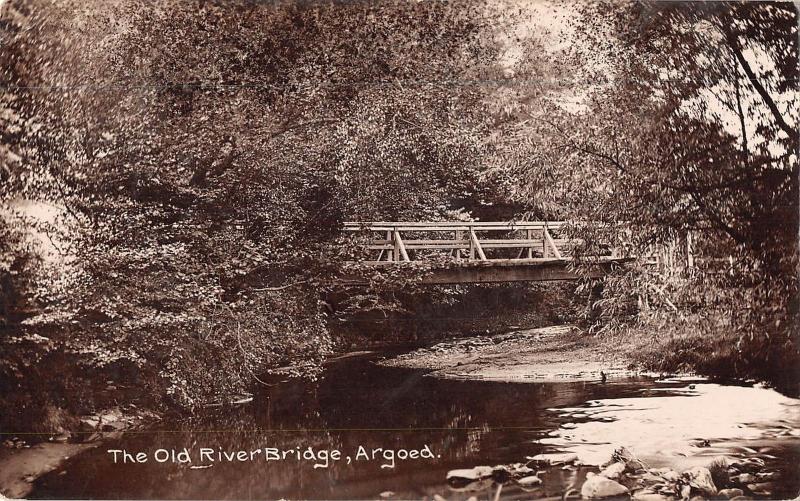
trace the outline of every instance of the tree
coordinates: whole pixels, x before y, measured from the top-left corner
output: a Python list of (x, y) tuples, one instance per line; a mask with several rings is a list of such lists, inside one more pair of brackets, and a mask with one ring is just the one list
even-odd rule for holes
[[(672, 276), (638, 268), (617, 285), (608, 280), (602, 304), (610, 308), (615, 299), (656, 295), (665, 308), (698, 311), (707, 330), (732, 329), (740, 337), (737, 347), (743, 374), (765, 376), (785, 386), (797, 384), (793, 371), (784, 370), (797, 360), (797, 286), (798, 170), (796, 125), (791, 117), (797, 116), (797, 13), (794, 5), (783, 3), (723, 3), (595, 2), (581, 6), (573, 28), (575, 37), (588, 43), (575, 45), (568, 55), (575, 80), (584, 83), (572, 93), (578, 98), (579, 106), (540, 106), (528, 112), (539, 120), (514, 125), (531, 138), (527, 147), (511, 146), (506, 154), (518, 164), (516, 171), (526, 180), (524, 195), (539, 203), (540, 210), (562, 217), (606, 223), (600, 235), (584, 235), (589, 241), (602, 239), (634, 244), (634, 254), (646, 253), (654, 244), (684, 243), (687, 232), (695, 234), (695, 252), (704, 260), (699, 269), (687, 270), (681, 281)], [(721, 263), (731, 263), (722, 274)]]
[(5, 105), (12, 113), (14, 135), (6, 138), (20, 160), (7, 166), (12, 180), (5, 195), (51, 201), (64, 207), (63, 237), (71, 243), (70, 267), (41, 304), (63, 313), (55, 326), (44, 315), (30, 320), (26, 328), (55, 331), (69, 353), (91, 348), (87, 366), (120, 367), (137, 372), (186, 408), (244, 390), (262, 370), (304, 361), (298, 371), (312, 376), (332, 343), (316, 291), (339, 247), (335, 243), (342, 219), (441, 217), (479, 183), (479, 158), (486, 129), (483, 88), (451, 84), (453, 80), (478, 80), (496, 70), (498, 47), (493, 35), (498, 19), (481, 1), (458, 6), (437, 2), (336, 3), (332, 4), (172, 1), (156, 5), (144, 1), (88, 2), (19, 0), (11, 2), (8, 41), (0, 52), (4, 59)]

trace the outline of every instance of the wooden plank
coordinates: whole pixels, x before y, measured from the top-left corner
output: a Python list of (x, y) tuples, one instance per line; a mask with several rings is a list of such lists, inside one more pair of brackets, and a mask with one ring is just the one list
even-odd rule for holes
[(562, 256), (558, 248), (552, 238), (547, 228), (544, 228), (544, 236), (554, 255), (558, 259), (562, 259)]
[[(461, 249), (468, 249), (470, 240), (416, 240), (404, 238), (403, 240), (404, 244), (407, 249), (436, 249), (440, 250)], [(532, 245), (541, 245), (542, 240), (527, 240), (510, 239), (506, 240), (480, 240), (482, 248), (526, 248)], [(393, 248), (394, 244), (393, 242), (382, 240), (376, 240), (368, 244), (368, 248), (376, 250)]]
[(409, 262), (410, 260), (409, 256), (408, 256), (406, 248), (402, 239), (399, 231), (395, 231), (394, 234), (396, 249), (401, 257), (402, 257), (404, 261)]
[[(567, 267), (569, 260), (547, 259), (506, 259), (497, 260), (465, 262), (460, 266), (432, 270), (421, 278), (421, 284), (444, 284), (534, 281), (573, 280), (581, 278)], [(582, 275), (592, 278), (601, 278), (611, 266), (631, 261), (631, 259), (604, 259), (598, 261), (597, 265), (588, 270), (588, 275)], [(342, 276), (342, 282), (351, 285), (366, 285), (366, 280), (357, 276), (350, 278)], [(385, 261), (380, 263), (368, 263), (383, 266), (416, 266), (412, 263), (390, 263)]]
[(471, 228), (477, 231), (512, 231), (530, 229), (541, 229), (545, 227), (558, 228), (568, 223), (562, 222), (486, 222), (473, 221), (469, 222), (366, 222), (362, 223), (356, 222), (348, 222), (344, 224), (344, 231), (388, 231), (397, 230), (406, 232), (411, 231), (465, 231)]
[(473, 228), (470, 228), (470, 238), (472, 242), (472, 246), (477, 253), (479, 257), (482, 261), (486, 261), (487, 259), (475, 232)]
[[(529, 259), (533, 257), (533, 245), (535, 244), (533, 244), (527, 248), (527, 256)], [(526, 230), (526, 235), (528, 240), (532, 240), (533, 234), (532, 236), (532, 231), (529, 229)]]

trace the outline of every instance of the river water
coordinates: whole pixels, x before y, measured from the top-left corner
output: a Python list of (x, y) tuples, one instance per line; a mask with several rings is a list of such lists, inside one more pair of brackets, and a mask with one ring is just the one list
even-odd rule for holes
[[(424, 371), (384, 367), (374, 364), (375, 355), (348, 359), (331, 364), (318, 382), (284, 381), (262, 391), (251, 404), (211, 410), (190, 420), (158, 423), (153, 429), (130, 433), (75, 457), (37, 481), (31, 498), (260, 499), (357, 499), (386, 497), (416, 499), (438, 495), (448, 499), (493, 499), (497, 488), (490, 483), (464, 493), (447, 486), (446, 475), (452, 469), (525, 462), (527, 457), (557, 451), (575, 452), (586, 466), (606, 461), (614, 448), (624, 444), (651, 466), (681, 468), (708, 463), (716, 457), (761, 456), (777, 481), (771, 498), (795, 498), (800, 487), (800, 402), (759, 386), (713, 384), (702, 380), (637, 378), (599, 382), (527, 383), (445, 380), (426, 376)], [(543, 487), (528, 493), (511, 484), (502, 489), (501, 499), (560, 497), (567, 487), (579, 486), (590, 466), (574, 469), (553, 468), (542, 474)], [(147, 462), (114, 463), (111, 449), (143, 454)], [(248, 461), (219, 460), (219, 451), (233, 453), (247, 450)], [(399, 459), (403, 450), (431, 451), (433, 458)], [(266, 461), (263, 447), (290, 452), (286, 459)], [(319, 451), (341, 451), (341, 458), (323, 467)], [(290, 453), (299, 449), (311, 447), (316, 453), (313, 460), (298, 459)], [(185, 450), (192, 462), (156, 461)], [(372, 457), (372, 449), (394, 450), (394, 462), (380, 450)], [(201, 448), (215, 453), (201, 457)]]

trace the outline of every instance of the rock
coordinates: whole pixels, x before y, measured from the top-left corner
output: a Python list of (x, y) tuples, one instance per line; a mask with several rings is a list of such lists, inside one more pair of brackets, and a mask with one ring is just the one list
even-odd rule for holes
[(770, 497), (776, 485), (770, 482), (763, 483), (747, 484), (747, 488), (755, 494), (761, 496)]
[(677, 482), (680, 477), (678, 473), (670, 468), (665, 467), (663, 468), (652, 468), (646, 471), (652, 474), (657, 475), (663, 479), (669, 482)]
[(730, 501), (750, 501), (751, 498), (748, 497), (743, 495), (744, 496), (737, 496), (733, 498), (730, 499)]
[(531, 487), (541, 485), (542, 481), (539, 477), (533, 475), (531, 476), (523, 477), (517, 481), (520, 486), (525, 487)]
[(699, 466), (683, 471), (682, 475), (688, 482), (691, 487), (706, 496), (715, 496), (717, 493), (717, 489), (713, 481), (712, 476), (708, 468)]
[(459, 485), (465, 485), (470, 483), (476, 481), (491, 477), (493, 472), (493, 468), (486, 466), (478, 466), (470, 469), (459, 469), (448, 471), (446, 478), (449, 483)]
[(623, 495), (629, 492), (627, 488), (615, 481), (602, 476), (596, 475), (590, 473), (583, 485), (581, 489), (581, 494), (583, 498), (592, 499), (597, 499)]
[(609, 463), (620, 462), (626, 464), (626, 471), (635, 472), (645, 470), (646, 466), (629, 450), (624, 447), (615, 450)]
[(97, 430), (99, 426), (100, 422), (100, 418), (96, 416), (85, 416), (80, 419), (79, 426), (79, 431), (89, 432)]
[(125, 422), (120, 421), (114, 421), (110, 422), (104, 422), (101, 427), (101, 430), (105, 432), (109, 432), (122, 431), (127, 427)]
[(531, 457), (527, 457), (527, 459), (543, 464), (552, 466), (569, 463), (576, 461), (578, 458), (577, 454), (571, 453), (554, 453), (550, 454), (541, 454)]
[(393, 497), (396, 494), (392, 491), (384, 491), (379, 494), (380, 497), (385, 499)]
[(757, 477), (754, 475), (750, 473), (743, 473), (734, 479), (738, 481), (738, 483), (743, 484), (752, 483), (757, 481)]
[(737, 488), (730, 488), (728, 489), (723, 489), (718, 492), (718, 495), (727, 499), (731, 499), (744, 494), (742, 490)]
[(433, 500), (436, 501), (446, 501), (446, 499), (442, 496), (438, 494), (436, 494), (433, 496)]
[(66, 443), (71, 438), (71, 434), (69, 432), (65, 432), (53, 437), (53, 441), (57, 442), (58, 443)]
[(504, 465), (499, 465), (492, 468), (491, 478), (496, 482), (501, 484), (507, 482), (512, 476), (510, 471), (508, 467)]
[(506, 467), (511, 474), (515, 476), (526, 476), (536, 471), (526, 465), (521, 463), (513, 463)]
[(619, 462), (615, 462), (603, 469), (598, 475), (605, 477), (609, 479), (615, 480), (619, 479), (622, 474), (626, 469), (626, 464)]
[(765, 472), (757, 473), (756, 476), (759, 480), (775, 480), (780, 478), (780, 473), (778, 472), (772, 471), (774, 472)]
[(633, 493), (632, 498), (635, 501), (668, 501), (670, 498), (667, 496), (645, 489)]

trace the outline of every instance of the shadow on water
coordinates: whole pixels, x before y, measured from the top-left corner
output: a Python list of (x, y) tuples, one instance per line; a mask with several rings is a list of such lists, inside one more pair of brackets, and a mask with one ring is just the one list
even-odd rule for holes
[[(189, 420), (161, 423), (154, 429), (130, 434), (67, 461), (62, 467), (38, 480), (32, 498), (259, 499), (296, 498), (331, 499), (375, 498), (387, 490), (404, 499), (441, 495), (449, 499), (490, 498), (494, 493), (490, 484), (482, 492), (455, 492), (445, 484), (447, 470), (526, 461), (525, 457), (556, 450), (597, 451), (618, 438), (619, 431), (633, 426), (640, 439), (657, 430), (646, 425), (649, 421), (662, 428), (671, 424), (657, 420), (657, 400), (697, 398), (686, 393), (687, 381), (656, 382), (645, 377), (611, 382), (511, 383), (442, 380), (425, 376), (423, 371), (376, 366), (370, 357), (346, 359), (330, 365), (319, 382), (283, 381), (262, 392), (251, 405), (214, 410)], [(291, 450), (340, 450), (343, 458), (322, 468), (312, 467), (323, 460), (299, 460), (290, 453), (285, 460), (266, 461), (260, 456), (245, 462), (212, 461), (200, 457), (200, 448), (227, 451), (249, 451), (264, 447)], [(529, 494), (510, 487), (503, 492), (517, 499), (524, 497), (559, 496), (569, 484), (579, 484), (585, 472), (555, 469), (543, 475), (545, 487)], [(783, 417), (761, 411), (759, 420), (784, 419), (784, 430), (796, 430), (800, 424), (796, 407), (771, 397), (758, 402), (791, 410)], [(776, 459), (783, 470), (794, 468), (799, 458), (796, 438), (784, 432)], [(428, 446), (434, 457), (402, 460), (392, 459), (379, 453), (372, 459), (372, 449), (419, 450)], [(752, 431), (755, 423), (738, 423), (743, 431), (722, 437), (730, 442), (717, 454), (734, 451), (740, 439), (764, 438)], [(192, 463), (155, 462), (153, 458), (156, 449), (180, 450), (188, 449)], [(108, 448), (147, 453), (146, 463), (114, 464)], [(714, 409), (692, 408), (690, 403), (670, 409), (670, 413), (693, 412), (685, 421), (717, 419)], [(783, 473), (785, 491), (797, 490), (797, 472)], [(613, 432), (603, 433), (603, 425), (624, 424)], [(361, 445), (371, 459), (356, 458)], [(672, 432), (671, 439), (685, 440), (684, 434)], [(682, 455), (686, 444), (678, 444)]]

